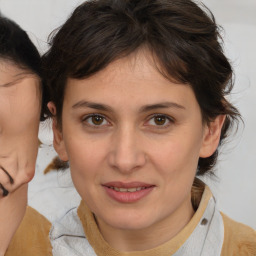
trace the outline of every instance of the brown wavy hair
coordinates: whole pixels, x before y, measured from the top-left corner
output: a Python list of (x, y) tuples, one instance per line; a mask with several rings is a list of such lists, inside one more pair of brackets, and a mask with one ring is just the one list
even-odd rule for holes
[[(240, 117), (238, 110), (224, 97), (231, 92), (233, 85), (232, 77), (233, 73), (232, 68), (222, 49), (222, 40), (219, 32), (220, 28), (216, 24), (213, 14), (204, 6), (200, 7), (192, 1), (188, 0), (89, 0), (78, 6), (63, 26), (52, 33), (49, 39), (50, 49), (42, 58), (45, 75), (45, 82), (49, 90), (48, 99), (55, 103), (57, 111), (57, 118), (61, 128), (61, 116), (67, 78), (84, 79), (89, 77), (103, 69), (115, 60), (122, 58), (144, 47), (150, 51), (155, 60), (156, 67), (161, 74), (171, 80), (191, 86), (201, 109), (203, 122), (209, 123), (219, 115), (227, 115), (221, 134), (220, 145), (227, 136), (231, 127)], [(207, 158), (199, 158), (197, 175), (209, 174), (216, 163), (218, 148), (213, 155)]]

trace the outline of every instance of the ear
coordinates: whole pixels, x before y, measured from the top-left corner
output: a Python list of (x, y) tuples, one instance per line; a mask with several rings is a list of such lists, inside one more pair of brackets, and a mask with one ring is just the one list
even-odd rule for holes
[(205, 158), (210, 157), (216, 150), (219, 144), (221, 133), (222, 128), (226, 117), (225, 115), (219, 115), (212, 121), (209, 124), (205, 125), (203, 141), (202, 146), (200, 150), (200, 157)]
[(49, 102), (47, 105), (48, 108), (52, 114), (53, 115), (52, 120), (53, 139), (53, 145), (61, 160), (64, 161), (68, 161), (68, 156), (66, 150), (62, 132), (58, 125), (56, 115), (56, 108), (53, 102)]

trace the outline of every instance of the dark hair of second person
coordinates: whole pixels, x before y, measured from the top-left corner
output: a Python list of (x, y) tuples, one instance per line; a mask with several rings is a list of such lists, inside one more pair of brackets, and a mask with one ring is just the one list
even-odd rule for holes
[[(25, 31), (18, 25), (13, 21), (5, 17), (0, 14), (0, 59), (4, 60), (9, 61), (14, 64), (21, 69), (25, 69), (35, 74), (40, 78), (42, 77), (41, 66), (41, 62), (40, 55), (37, 49), (30, 39)], [(43, 90), (43, 86), (41, 86), (42, 93), (43, 97), (43, 101), (42, 106), (45, 106), (44, 97), (45, 90)], [(41, 121), (45, 119), (43, 115), (43, 110), (41, 116)]]
[[(50, 92), (50, 98), (56, 106), (58, 123), (61, 129), (61, 116), (67, 78), (83, 79), (89, 77), (103, 69), (115, 60), (122, 58), (142, 48), (149, 49), (155, 61), (155, 68), (165, 77), (178, 83), (184, 83), (192, 87), (201, 110), (203, 122), (210, 123), (217, 115), (226, 115), (226, 119), (222, 129), (220, 144), (227, 136), (232, 126), (240, 117), (238, 110), (224, 97), (231, 92), (233, 86), (231, 65), (223, 53), (219, 31), (212, 14), (208, 9), (204, 11), (191, 1), (184, 0), (172, 1), (161, 0), (157, 1), (150, 0), (130, 1), (119, 0), (117, 1), (104, 0), (100, 1), (87, 1), (76, 9), (72, 15), (62, 27), (53, 34), (50, 42), (51, 48), (43, 57), (43, 64), (46, 75), (46, 82)], [(202, 175), (206, 173), (211, 173), (217, 159), (218, 153), (218, 148), (214, 154), (207, 158), (199, 158), (197, 175)]]

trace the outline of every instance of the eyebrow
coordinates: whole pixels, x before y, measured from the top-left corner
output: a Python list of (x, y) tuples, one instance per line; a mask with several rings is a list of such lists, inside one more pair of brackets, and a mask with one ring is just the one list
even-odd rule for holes
[(22, 79), (20, 78), (18, 79), (12, 80), (12, 81), (7, 83), (1, 84), (0, 85), (0, 86), (4, 87), (8, 87), (16, 84)]
[(19, 73), (13, 76), (15, 77), (19, 77), (20, 76), (34, 74), (30, 71), (26, 71)]
[(16, 84), (20, 81), (22, 80), (28, 75), (33, 74), (30, 72), (21, 72), (23, 73), (19, 73), (13, 76), (14, 80), (13, 80), (10, 82), (2, 84), (0, 84), (0, 86), (4, 87), (8, 87)]
[(82, 100), (78, 102), (72, 106), (73, 109), (82, 108), (90, 108), (104, 111), (108, 111), (113, 112), (113, 110), (108, 106), (107, 105), (98, 103), (90, 102)]
[(173, 102), (163, 102), (161, 103), (146, 105), (140, 108), (140, 112), (146, 112), (157, 109), (162, 108), (174, 108), (178, 109), (185, 110), (185, 107), (177, 103)]
[[(177, 103), (173, 102), (160, 102), (162, 103), (151, 104), (143, 106), (139, 109), (139, 112), (146, 112), (161, 108), (174, 108), (183, 110), (187, 109), (185, 107)], [(104, 104), (97, 103), (81, 100), (72, 106), (73, 109), (84, 108), (90, 108), (98, 110), (106, 111), (110, 112), (114, 112), (112, 108)]]

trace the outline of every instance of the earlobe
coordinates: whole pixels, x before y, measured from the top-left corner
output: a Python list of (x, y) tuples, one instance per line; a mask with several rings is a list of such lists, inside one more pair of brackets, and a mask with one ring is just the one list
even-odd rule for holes
[(219, 144), (221, 133), (222, 128), (226, 117), (225, 115), (219, 115), (211, 122), (205, 127), (204, 136), (202, 146), (200, 152), (200, 157), (205, 158), (210, 157), (216, 150)]
[(58, 125), (56, 115), (56, 108), (53, 102), (49, 102), (47, 105), (47, 106), (52, 114), (53, 115), (52, 120), (53, 139), (53, 145), (61, 160), (65, 162), (66, 161), (68, 161), (68, 156), (66, 150), (62, 132)]

